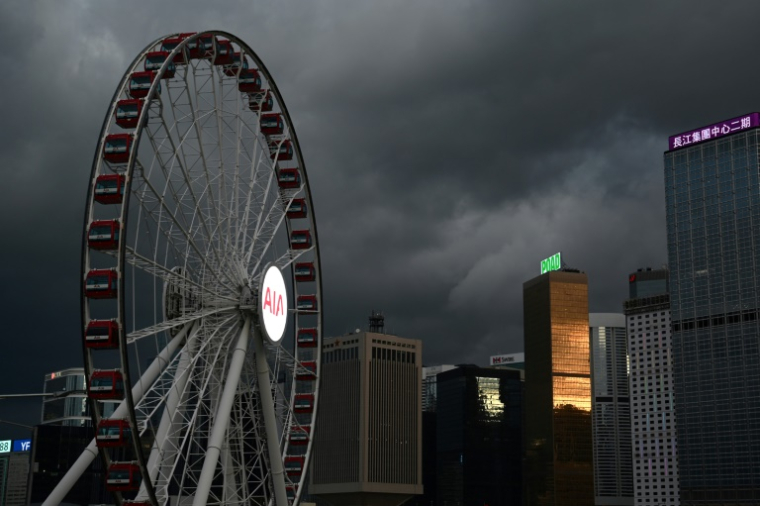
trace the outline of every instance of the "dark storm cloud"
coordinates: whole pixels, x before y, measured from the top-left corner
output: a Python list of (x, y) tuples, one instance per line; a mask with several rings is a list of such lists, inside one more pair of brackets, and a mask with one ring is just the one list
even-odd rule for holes
[[(425, 340), (425, 363), (485, 362), (490, 354), (522, 350), (522, 283), (537, 273), (539, 260), (561, 249), (566, 262), (589, 273), (592, 311), (618, 311), (626, 293), (625, 275), (638, 267), (666, 261), (662, 156), (668, 134), (756, 109), (755, 20), (760, 9), (756, 2), (505, 2), (490, 1), (272, 2), (4, 2), (0, 7), (0, 42), (2, 48), (0, 147), (0, 225), (4, 239), (0, 266), (5, 365), (0, 373), (0, 392), (40, 391), (44, 373), (82, 364), (79, 336), (79, 263), (85, 190), (97, 136), (114, 89), (131, 59), (148, 43), (166, 33), (217, 28), (237, 34), (258, 52), (277, 82), (295, 122), (312, 185), (322, 250), (327, 334), (364, 327), (370, 308), (386, 310), (388, 330)], [(1, 403), (0, 419), (11, 418)]]

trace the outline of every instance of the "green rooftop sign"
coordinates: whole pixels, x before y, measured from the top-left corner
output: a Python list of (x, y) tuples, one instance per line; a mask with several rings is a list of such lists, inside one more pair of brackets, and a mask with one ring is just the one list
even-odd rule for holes
[(550, 257), (541, 261), (541, 274), (561, 269), (561, 252), (558, 252)]

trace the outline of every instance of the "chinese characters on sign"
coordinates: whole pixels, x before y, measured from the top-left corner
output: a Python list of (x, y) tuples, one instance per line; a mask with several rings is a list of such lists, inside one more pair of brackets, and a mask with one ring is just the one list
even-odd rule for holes
[(760, 113), (751, 113), (741, 117), (735, 118), (681, 134), (669, 137), (669, 150), (677, 149), (710, 140), (744, 130), (760, 126)]

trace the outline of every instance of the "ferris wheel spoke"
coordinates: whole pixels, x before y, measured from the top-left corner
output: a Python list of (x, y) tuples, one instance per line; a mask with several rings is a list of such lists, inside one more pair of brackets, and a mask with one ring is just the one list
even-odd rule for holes
[[(203, 268), (213, 272), (216, 276), (219, 282), (228, 288), (234, 294), (237, 290), (222, 280), (226, 279), (234, 283), (234, 281), (228, 275), (224, 275), (212, 264), (209, 261), (207, 252), (203, 252), (194, 239), (193, 235), (181, 225), (169, 208), (167, 204), (163, 198), (159, 196), (156, 190), (148, 180), (144, 178), (140, 181), (151, 191), (157, 202), (166, 213), (171, 222), (184, 239), (189, 247), (194, 251), (198, 259), (203, 263)], [(176, 236), (168, 234), (172, 231), (167, 231), (163, 234), (168, 238)], [(159, 227), (161, 222), (156, 220)]]
[[(206, 195), (209, 200), (209, 207), (216, 211), (216, 216), (207, 218), (213, 218), (218, 228), (220, 221), (220, 214), (214, 199), (212, 182), (214, 178), (210, 176), (203, 148), (200, 123), (212, 117), (217, 116), (215, 108), (197, 115), (192, 105), (191, 94), (188, 87), (179, 95), (187, 97), (190, 112), (186, 115), (181, 115), (180, 121), (175, 110), (177, 104), (177, 100), (170, 100), (172, 114), (177, 133), (180, 137), (179, 148), (174, 148), (173, 154), (179, 162), (181, 175), (185, 182), (185, 186), (193, 199), (193, 207), (199, 216), (209, 249), (218, 262), (222, 262), (224, 259), (218, 248), (217, 241), (217, 234), (213, 233), (207, 219), (205, 210), (200, 202), (201, 196)], [(198, 141), (199, 154), (202, 165), (202, 172), (205, 179), (200, 197), (195, 194), (194, 186), (203, 179), (199, 176), (194, 178), (190, 176), (186, 153), (184, 147), (192, 131), (195, 131)], [(188, 119), (192, 122), (183, 133), (179, 130), (181, 119)], [(167, 133), (171, 130), (164, 122), (163, 126), (169, 139), (174, 139)], [(184, 82), (188, 83), (186, 74)], [(225, 273), (227, 269), (222, 269)]]
[(158, 333), (190, 323), (195, 322), (205, 317), (219, 313), (233, 311), (237, 308), (225, 307), (220, 308), (208, 308), (184, 315), (171, 320), (165, 321), (158, 324), (135, 331), (130, 332), (127, 336), (127, 343), (131, 344), (143, 338), (154, 335)]
[(159, 263), (135, 252), (131, 248), (127, 248), (125, 256), (127, 263), (167, 283), (178, 285), (184, 290), (202, 300), (205, 306), (214, 306), (228, 309), (233, 305), (239, 304), (239, 299), (223, 294), (218, 293), (190, 278), (170, 269)]

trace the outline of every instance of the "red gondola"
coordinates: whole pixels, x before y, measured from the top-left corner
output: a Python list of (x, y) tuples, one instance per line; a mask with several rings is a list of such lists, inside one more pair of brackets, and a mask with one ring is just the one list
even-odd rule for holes
[(315, 271), (314, 266), (312, 262), (306, 263), (296, 263), (294, 271), (295, 271), (295, 280), (298, 282), (310, 282), (315, 280)]
[(120, 447), (125, 446), (131, 442), (131, 429), (128, 420), (118, 419), (104, 419), (99, 422), (96, 434), (96, 442), (98, 447)]
[(118, 275), (116, 271), (111, 269), (95, 269), (89, 271), (85, 280), (85, 294), (88, 298), (97, 299), (102, 299), (115, 298), (117, 294)]
[(91, 249), (104, 250), (113, 250), (117, 248), (121, 229), (119, 220), (100, 220), (91, 222), (88, 232), (88, 245)]
[(310, 232), (309, 230), (296, 230), (291, 233), (291, 249), (307, 249), (311, 247), (312, 242)]
[(293, 430), (290, 432), (289, 441), (291, 445), (298, 446), (307, 445), (309, 440), (310, 434), (310, 426), (304, 426), (302, 427), (293, 427)]
[[(182, 33), (177, 36), (164, 39), (161, 48), (162, 51), (171, 52), (186, 38), (196, 33), (192, 32), (190, 33)], [(185, 64), (187, 63), (187, 47), (180, 51), (175, 56), (173, 61), (176, 65)]]
[(139, 117), (142, 111), (143, 103), (143, 99), (127, 99), (118, 101), (115, 112), (116, 124), (123, 128), (133, 128), (137, 126)]
[(240, 92), (249, 93), (260, 91), (262, 83), (258, 71), (255, 69), (242, 69), (238, 77), (238, 88)]
[(188, 42), (187, 46), (190, 59), (197, 59), (209, 57), (213, 55), (216, 39), (212, 34), (204, 34), (193, 40)]
[(124, 396), (124, 384), (122, 374), (117, 368), (113, 370), (95, 370), (92, 374), (88, 386), (88, 397), (95, 399), (108, 399), (121, 400)]
[(233, 77), (237, 75), (239, 71), (243, 71), (248, 70), (249, 66), (247, 58), (241, 57), (240, 52), (236, 52), (231, 55), (229, 63), (223, 66), (223, 72), (228, 76)]
[(271, 114), (262, 114), (260, 121), (260, 125), (261, 133), (268, 136), (271, 135), (279, 135), (283, 133), (285, 125), (281, 114), (277, 113)]
[(289, 168), (285, 169), (279, 169), (278, 174), (278, 184), (280, 188), (285, 189), (289, 189), (298, 188), (301, 186), (301, 182), (299, 170), (296, 168)]
[[(130, 78), (128, 89), (128, 94), (133, 98), (142, 98), (146, 97), (154, 80), (156, 79), (157, 73), (154, 71), (146, 71), (142, 72), (133, 72)], [(160, 83), (159, 85), (159, 92), (160, 90)]]
[[(154, 51), (146, 54), (144, 65), (144, 69), (147, 71), (153, 71), (158, 72), (169, 55), (169, 51)], [(175, 76), (176, 66), (173, 61), (168, 64), (164, 73), (161, 77), (164, 79), (169, 79)]]
[(301, 362), (301, 366), (296, 373), (296, 379), (299, 381), (311, 381), (316, 380), (316, 373), (317, 365), (315, 361), (305, 361)]
[(96, 182), (94, 196), (95, 201), (102, 204), (120, 204), (123, 200), (125, 181), (125, 176), (117, 174), (102, 175), (97, 177)]
[(314, 394), (296, 394), (294, 400), (294, 413), (312, 413), (314, 406)]
[(297, 310), (313, 311), (317, 311), (317, 300), (315, 295), (301, 295), (297, 297), (296, 306)]
[(287, 498), (291, 500), (294, 500), (296, 496), (296, 492), (297, 488), (295, 485), (288, 485), (287, 487), (286, 485), (286, 490)]
[(268, 112), (273, 110), (274, 102), (271, 91), (267, 90), (265, 93), (263, 90), (261, 92), (248, 95), (250, 110), (256, 112)]
[(88, 348), (99, 348), (112, 349), (118, 347), (119, 327), (118, 323), (114, 320), (91, 320), (88, 324), (85, 330), (85, 346)]
[(216, 54), (212, 64), (217, 65), (229, 65), (232, 61), (233, 49), (231, 41), (222, 39), (218, 39), (216, 47)]
[(297, 345), (301, 348), (305, 348), (316, 347), (318, 338), (317, 329), (315, 328), (306, 328), (302, 329), (299, 329), (297, 335)]
[(283, 463), (285, 472), (289, 476), (293, 477), (297, 477), (301, 475), (304, 466), (305, 458), (301, 456), (291, 456), (285, 458)]
[(135, 491), (139, 490), (142, 478), (138, 464), (133, 462), (114, 462), (109, 466), (106, 478), (106, 487), (107, 491), (112, 492)]
[(104, 145), (104, 158), (107, 162), (116, 164), (125, 163), (128, 161), (132, 140), (132, 134), (111, 134), (106, 137)]
[(281, 143), (277, 142), (269, 143), (270, 156), (273, 160), (276, 159), (280, 161), (292, 160), (293, 156), (293, 150), (292, 145), (290, 140), (286, 140)]
[(304, 218), (307, 216), (307, 205), (305, 199), (301, 198), (302, 199), (293, 199), (293, 200), (287, 210), (287, 217), (291, 219)]

